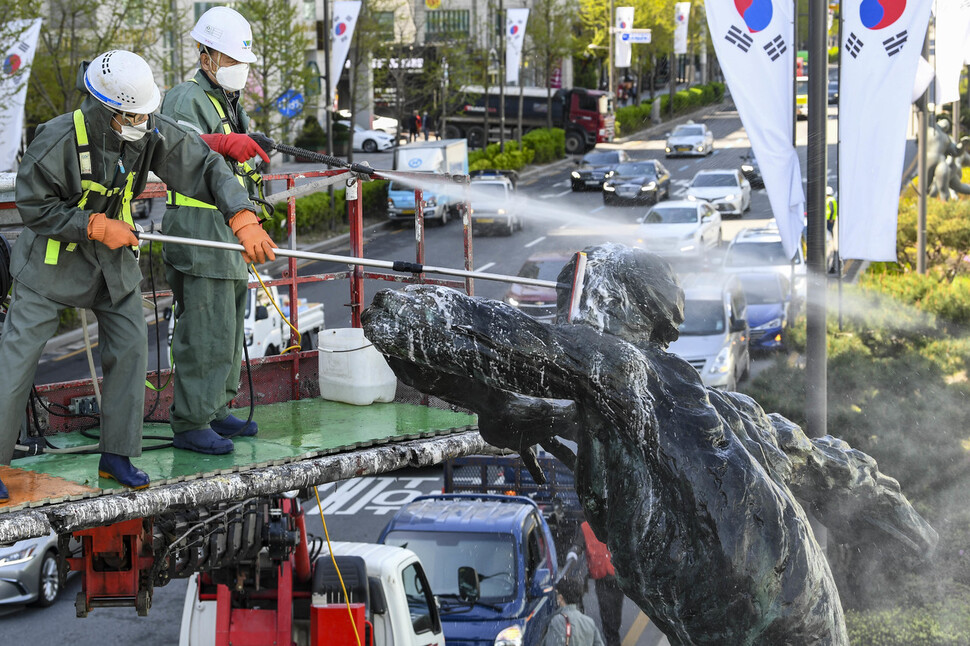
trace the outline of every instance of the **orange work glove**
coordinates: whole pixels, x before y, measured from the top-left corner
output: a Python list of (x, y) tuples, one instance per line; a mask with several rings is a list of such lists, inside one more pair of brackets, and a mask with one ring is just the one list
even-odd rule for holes
[(248, 135), (240, 133), (230, 133), (228, 134), (204, 134), (200, 136), (211, 149), (221, 155), (229, 157), (240, 163), (245, 162), (254, 157), (259, 156), (268, 164), (270, 159), (264, 150)]
[(242, 210), (229, 219), (229, 225), (236, 236), (245, 249), (242, 255), (247, 264), (255, 262), (263, 263), (269, 260), (275, 260), (276, 256), (271, 249), (278, 247), (261, 227), (254, 212), (247, 210)]
[(108, 219), (105, 213), (94, 213), (89, 216), (89, 223), (87, 229), (88, 238), (102, 243), (111, 249), (117, 249), (126, 246), (138, 246), (139, 242), (135, 236), (132, 227), (120, 220)]

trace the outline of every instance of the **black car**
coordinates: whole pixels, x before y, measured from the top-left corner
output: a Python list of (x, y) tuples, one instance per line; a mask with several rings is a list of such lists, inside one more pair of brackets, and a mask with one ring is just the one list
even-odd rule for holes
[(838, 80), (830, 80), (828, 83), (828, 104), (832, 105), (838, 103), (839, 90), (839, 84)]
[(628, 154), (622, 150), (588, 152), (578, 163), (578, 168), (571, 172), (571, 191), (583, 191), (591, 188), (600, 189), (607, 174), (619, 164), (630, 161)]
[(607, 174), (602, 187), (603, 202), (607, 205), (629, 205), (656, 204), (659, 200), (670, 198), (670, 173), (656, 160), (626, 162), (620, 164)]
[(752, 190), (765, 189), (763, 178), (761, 174), (759, 165), (753, 154), (742, 156), (740, 168), (743, 175), (751, 185)]

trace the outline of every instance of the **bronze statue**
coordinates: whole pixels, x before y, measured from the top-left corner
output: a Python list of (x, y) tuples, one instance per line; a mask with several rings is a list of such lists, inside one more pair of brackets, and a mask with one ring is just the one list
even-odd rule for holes
[[(665, 351), (683, 320), (683, 294), (668, 264), (655, 256), (616, 244), (587, 249), (587, 270), (577, 317), (567, 325), (568, 289), (560, 289), (558, 325), (543, 324), (502, 303), (472, 298), (447, 288), (416, 286), (378, 292), (364, 315), (365, 334), (385, 355), (400, 378), (422, 390), (477, 411), (482, 437), (496, 446), (514, 448), (527, 459), (538, 442), (574, 467), (576, 489), (592, 529), (609, 546), (622, 590), (653, 620), (673, 644), (847, 645), (841, 604), (828, 565), (797, 499), (810, 507), (841, 541), (894, 539), (902, 546), (925, 555), (936, 545), (936, 533), (909, 505), (895, 481), (879, 473), (874, 460), (833, 437), (809, 440), (798, 427), (779, 415), (767, 415), (749, 396), (707, 389), (691, 365)], [(577, 441), (575, 456), (556, 440), (556, 435)], [(573, 271), (572, 262), (560, 273), (560, 283), (568, 283)]]
[(947, 131), (950, 129), (950, 120), (942, 117), (927, 131), (927, 162), (928, 194), (944, 201), (957, 198), (957, 194), (970, 194), (970, 186), (962, 181), (962, 168), (970, 163), (970, 137), (963, 136), (959, 143), (953, 141)]

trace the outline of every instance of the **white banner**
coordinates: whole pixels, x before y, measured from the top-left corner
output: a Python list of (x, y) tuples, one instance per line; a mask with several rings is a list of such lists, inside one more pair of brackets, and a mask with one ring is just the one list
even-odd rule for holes
[(677, 2), (675, 5), (675, 24), (673, 36), (673, 42), (674, 54), (687, 54), (688, 27), (689, 15), (691, 2)]
[(880, 261), (895, 261), (899, 191), (904, 160), (907, 125), (917, 67), (929, 19), (932, 0), (914, 0), (878, 3), (871, 0), (842, 0), (843, 17), (839, 107), (839, 247), (841, 258)]
[(911, 100), (913, 104), (925, 93), (935, 76), (935, 72), (933, 66), (924, 58), (921, 55), (917, 63), (917, 68), (914, 80), (914, 85)]
[(347, 58), (359, 13), (361, 4), (360, 0), (338, 0), (333, 3), (333, 16), (330, 70), (329, 78), (331, 97), (336, 96), (336, 88)]
[(631, 66), (632, 52), (632, 47), (630, 43), (627, 39), (622, 38), (623, 34), (628, 34), (633, 27), (634, 13), (634, 7), (615, 7), (615, 14), (614, 53), (614, 66), (617, 68), (627, 68)]
[(793, 102), (794, 34), (792, 2), (755, 2), (742, 15), (734, 3), (721, 0), (705, 0), (707, 19), (716, 53), (743, 125), (760, 168), (770, 203), (786, 254), (791, 258), (795, 253), (803, 230), (804, 195), (798, 158), (792, 142), (793, 122)]
[(936, 105), (942, 105), (959, 100), (959, 83), (966, 53), (967, 42), (970, 37), (970, 0), (936, 0), (935, 15), (935, 39)]
[(0, 171), (15, 171), (17, 166), (16, 158), (22, 139), (25, 101), (30, 71), (29, 67), (33, 60), (41, 26), (41, 19), (12, 21), (0, 26), (0, 31), (5, 41), (14, 43), (5, 52), (0, 77)]
[(505, 83), (518, 85), (521, 56), (529, 12), (529, 8), (512, 8), (506, 10), (506, 60)]

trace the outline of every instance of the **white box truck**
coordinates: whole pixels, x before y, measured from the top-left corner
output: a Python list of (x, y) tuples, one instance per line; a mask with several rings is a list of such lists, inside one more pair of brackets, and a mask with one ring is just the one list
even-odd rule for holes
[[(468, 175), (468, 156), (467, 141), (463, 139), (445, 139), (436, 141), (418, 141), (395, 148), (393, 169), (408, 172), (424, 172), (454, 175)], [(461, 193), (459, 185), (455, 184), (455, 191), (441, 191), (439, 183), (424, 186), (392, 180), (388, 187), (388, 216), (393, 221), (413, 220), (415, 213), (414, 190), (420, 187), (423, 191), (424, 213), (425, 218), (444, 226), (451, 217), (457, 217)]]

